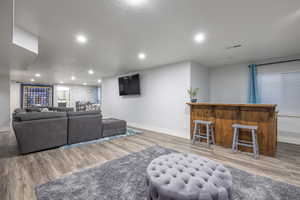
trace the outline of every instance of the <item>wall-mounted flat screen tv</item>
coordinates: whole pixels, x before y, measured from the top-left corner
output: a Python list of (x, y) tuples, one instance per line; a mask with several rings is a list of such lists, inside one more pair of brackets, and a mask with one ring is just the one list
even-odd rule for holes
[(139, 74), (135, 74), (135, 75), (120, 77), (119, 78), (119, 94), (120, 96), (133, 95), (140, 95), (140, 81)]

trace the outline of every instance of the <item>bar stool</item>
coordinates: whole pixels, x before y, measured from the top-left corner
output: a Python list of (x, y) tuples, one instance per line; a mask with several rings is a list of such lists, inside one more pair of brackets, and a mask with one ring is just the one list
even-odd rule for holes
[[(214, 133), (213, 122), (210, 121), (194, 120), (194, 129), (193, 142), (194, 145), (196, 138), (203, 138), (207, 140), (207, 144), (209, 148), (212, 141), (212, 144), (215, 144)], [(206, 127), (206, 133), (201, 133), (201, 125), (205, 125)], [(211, 142), (210, 140), (211, 137)]]
[[(241, 146), (251, 147), (253, 148), (254, 158), (257, 159), (258, 159), (259, 155), (259, 148), (257, 138), (257, 131), (258, 127), (257, 126), (253, 126), (238, 124), (233, 124), (232, 126), (234, 130), (233, 141), (232, 146), (232, 150), (233, 152), (237, 152), (239, 144)], [(252, 139), (252, 141), (247, 141), (239, 140), (239, 137), (240, 129), (247, 129), (251, 131)]]

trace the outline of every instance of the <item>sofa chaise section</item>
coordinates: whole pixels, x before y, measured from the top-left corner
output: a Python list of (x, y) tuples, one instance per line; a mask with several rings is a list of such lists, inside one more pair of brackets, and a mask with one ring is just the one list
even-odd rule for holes
[(104, 137), (108, 137), (113, 136), (122, 135), (126, 134), (127, 128), (127, 122), (125, 120), (121, 120), (113, 118), (106, 118), (108, 119), (103, 119), (103, 125), (102, 136)]

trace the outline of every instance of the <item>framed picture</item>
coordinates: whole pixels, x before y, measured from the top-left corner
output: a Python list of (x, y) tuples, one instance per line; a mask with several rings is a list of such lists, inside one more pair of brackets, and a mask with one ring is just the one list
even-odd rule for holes
[(35, 106), (46, 107), (50, 106), (51, 108), (53, 105), (53, 86), (49, 85), (43, 85), (25, 84), (21, 84), (21, 106), (22, 108), (26, 108)]

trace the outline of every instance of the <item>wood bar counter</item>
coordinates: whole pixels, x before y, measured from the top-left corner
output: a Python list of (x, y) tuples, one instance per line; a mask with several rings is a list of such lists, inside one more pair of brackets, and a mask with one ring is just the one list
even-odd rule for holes
[[(217, 145), (223, 146), (227, 148), (231, 148), (233, 136), (233, 132), (232, 125), (235, 123), (246, 125), (253, 125), (258, 126), (257, 134), (260, 154), (275, 157), (276, 153), (277, 141), (277, 118), (276, 105), (266, 104), (225, 104), (203, 103), (187, 103), (191, 108), (190, 116), (191, 138), (193, 138), (194, 120), (202, 120), (211, 121), (214, 123), (215, 135), (215, 140)], [(240, 135), (240, 139), (245, 140), (251, 141), (251, 134), (245, 130), (241, 130)], [(252, 148), (244, 147), (239, 147), (240, 150), (252, 152)]]

